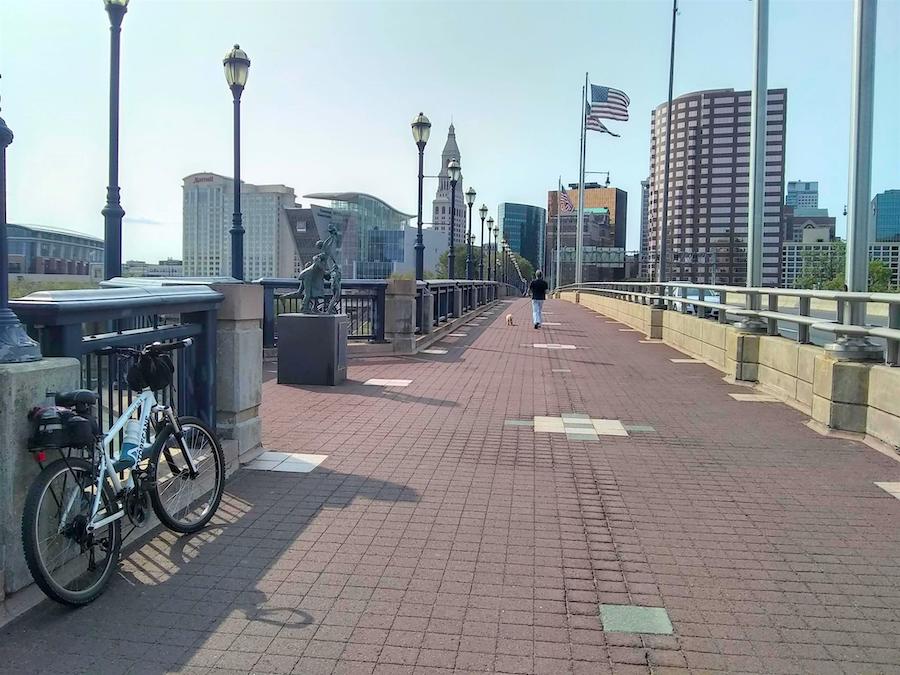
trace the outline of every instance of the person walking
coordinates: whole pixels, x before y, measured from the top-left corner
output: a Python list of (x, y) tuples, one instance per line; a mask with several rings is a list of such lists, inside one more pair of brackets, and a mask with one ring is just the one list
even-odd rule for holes
[(532, 307), (534, 328), (539, 329), (542, 323), (542, 306), (545, 299), (548, 288), (548, 284), (543, 278), (543, 271), (537, 270), (534, 280), (530, 283), (529, 290), (532, 300)]

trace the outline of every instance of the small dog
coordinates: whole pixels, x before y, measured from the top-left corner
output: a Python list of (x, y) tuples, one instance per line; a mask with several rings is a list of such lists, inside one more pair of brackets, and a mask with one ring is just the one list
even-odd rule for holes
[(506, 317), (506, 325), (509, 326), (515, 326), (513, 316), (512, 314), (507, 314)]

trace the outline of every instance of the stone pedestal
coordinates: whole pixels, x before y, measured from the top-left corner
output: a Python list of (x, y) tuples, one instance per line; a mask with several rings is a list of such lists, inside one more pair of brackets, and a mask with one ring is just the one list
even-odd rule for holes
[(415, 353), (416, 347), (416, 284), (415, 280), (388, 280), (385, 299), (385, 338), (391, 343), (393, 353), (410, 354)]
[[(27, 449), (27, 439), (30, 431), (27, 413), (32, 407), (47, 403), (46, 392), (71, 390), (80, 387), (80, 365), (78, 360), (70, 358), (47, 358), (36, 362), (12, 364), (0, 364), (0, 598), (33, 582), (25, 563), (21, 539), (21, 518), (26, 494), (32, 481), (39, 471), (39, 467)], [(48, 459), (56, 458), (49, 452)]]
[(278, 350), (278, 384), (325, 385), (334, 386), (346, 380), (347, 362), (347, 340), (349, 329), (348, 315), (314, 314), (281, 314), (277, 318)]
[(232, 474), (243, 463), (251, 460), (261, 452), (261, 419), (259, 414), (262, 382), (262, 346), (263, 288), (253, 284), (220, 284), (212, 287), (225, 296), (217, 317), (216, 401), (217, 417), (217, 428), (225, 454), (227, 475)]

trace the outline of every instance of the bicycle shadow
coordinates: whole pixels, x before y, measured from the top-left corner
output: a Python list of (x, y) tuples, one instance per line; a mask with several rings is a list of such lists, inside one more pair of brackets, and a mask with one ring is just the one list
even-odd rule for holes
[[(227, 486), (221, 507), (209, 526), (197, 534), (180, 536), (162, 528), (149, 533), (128, 550), (105, 593), (93, 603), (77, 610), (46, 601), (0, 630), (0, 671), (22, 673), (95, 672), (158, 675), (217, 667), (249, 672), (257, 660), (271, 658), (299, 659), (308, 642), (323, 627), (332, 639), (341, 635), (340, 624), (349, 622), (347, 610), (364, 613), (363, 588), (347, 584), (353, 571), (330, 560), (340, 545), (321, 541), (332, 528), (345, 532), (344, 545), (364, 548), (359, 536), (346, 535), (345, 518), (338, 521), (339, 514), (350, 509), (363, 521), (379, 522), (387, 510), (419, 501), (416, 490), (393, 482), (321, 468), (307, 474), (279, 473), (243, 470)], [(277, 640), (276, 656), (262, 653)], [(355, 557), (362, 564), (364, 551)], [(361, 539), (374, 541), (374, 534)]]

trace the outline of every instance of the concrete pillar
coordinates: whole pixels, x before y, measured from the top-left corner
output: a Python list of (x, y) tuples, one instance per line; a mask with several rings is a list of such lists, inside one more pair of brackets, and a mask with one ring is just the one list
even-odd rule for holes
[(452, 312), (454, 318), (458, 318), (462, 316), (463, 310), (463, 290), (457, 287), (453, 289), (451, 294)]
[(422, 314), (420, 321), (420, 329), (422, 335), (430, 334), (433, 329), (434, 296), (427, 289), (422, 292), (421, 310)]
[(759, 344), (760, 336), (742, 331), (733, 327), (729, 327), (726, 334), (725, 349), (725, 371), (728, 377), (733, 377), (736, 381), (758, 382), (759, 358)]
[(649, 330), (646, 334), (648, 339), (663, 339), (663, 323), (664, 309), (653, 307), (647, 307), (649, 323), (648, 326)]
[(212, 287), (226, 297), (218, 312), (217, 331), (216, 388), (217, 428), (226, 458), (226, 472), (229, 476), (243, 463), (250, 461), (262, 452), (260, 407), (262, 379), (262, 346), (263, 288), (253, 284), (220, 284)]
[(816, 357), (813, 387), (812, 417), (816, 421), (833, 429), (865, 434), (867, 429), (867, 418), (869, 398), (869, 380), (872, 364), (837, 360), (827, 353)]
[(407, 280), (393, 279), (388, 281), (385, 298), (385, 339), (391, 343), (393, 353), (410, 354), (415, 353), (416, 347), (416, 337), (415, 333), (416, 325), (416, 280)]
[[(21, 520), (25, 497), (32, 481), (39, 471), (39, 467), (27, 450), (27, 439), (31, 429), (26, 415), (32, 407), (47, 403), (46, 392), (71, 390), (80, 387), (80, 365), (78, 360), (71, 358), (45, 358), (41, 361), (18, 364), (0, 364), (0, 601), (6, 595), (33, 583), (22, 553)], [(51, 452), (47, 459), (56, 459)]]

